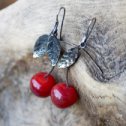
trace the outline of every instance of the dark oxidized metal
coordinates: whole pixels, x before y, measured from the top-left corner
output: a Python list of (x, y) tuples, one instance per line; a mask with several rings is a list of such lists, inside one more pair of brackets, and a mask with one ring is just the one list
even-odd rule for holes
[(67, 52), (65, 52), (59, 61), (57, 65), (59, 68), (65, 68), (69, 67), (74, 64), (79, 56), (79, 48), (77, 47), (69, 49)]
[(64, 52), (63, 56), (62, 56), (57, 65), (59, 68), (65, 68), (69, 67), (74, 64), (77, 60), (77, 59), (79, 56), (79, 50), (84, 49), (87, 43), (87, 39), (88, 39), (91, 33), (96, 21), (96, 18), (93, 18), (90, 23), (88, 28), (85, 34), (84, 33), (84, 37), (83, 37), (81, 42), (80, 45), (77, 46), (77, 47), (69, 49), (68, 51)]
[(51, 62), (52, 66), (55, 66), (57, 63), (58, 62), (61, 50), (60, 43), (58, 39), (53, 35), (54, 36), (50, 36), (48, 42), (49, 40), (48, 45), (48, 51), (47, 49), (48, 56)]
[[(34, 49), (33, 56), (34, 58), (41, 57), (46, 54), (48, 54), (49, 58), (51, 62), (52, 66), (55, 66), (57, 63), (60, 55), (61, 49), (59, 40), (61, 40), (62, 29), (65, 16), (65, 8), (63, 7), (62, 6), (59, 10), (58, 14), (56, 16), (56, 21), (54, 27), (49, 35), (46, 35), (46, 34), (39, 37), (35, 44)], [(60, 31), (60, 35), (59, 35), (60, 37), (58, 41), (57, 37), (58, 33), (56, 32), (58, 32), (58, 28), (59, 22), (58, 18), (61, 11), (62, 9), (63, 11), (63, 15), (61, 25)]]
[(87, 43), (87, 41), (91, 33), (96, 22), (96, 18), (94, 18), (90, 21), (89, 26), (85, 34), (84, 33), (84, 37), (82, 39), (80, 46), (80, 48), (83, 48), (81, 49), (85, 48), (85, 47)]
[(33, 57), (36, 58), (44, 55), (47, 51), (48, 35), (43, 35), (39, 37), (34, 46), (34, 48)]
[(40, 37), (39, 38), (36, 42), (34, 47), (34, 51), (33, 56), (35, 58), (42, 56), (46, 54), (48, 54), (49, 58), (51, 62), (52, 66), (55, 66), (58, 61), (60, 55), (61, 49), (59, 40), (57, 39), (55, 35), (49, 35), (51, 36), (45, 35), (44, 35)]

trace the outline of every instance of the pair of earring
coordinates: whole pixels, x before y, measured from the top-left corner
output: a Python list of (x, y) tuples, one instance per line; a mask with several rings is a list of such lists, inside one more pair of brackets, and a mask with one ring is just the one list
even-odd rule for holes
[[(52, 68), (48, 73), (44, 72), (40, 72), (34, 75), (31, 79), (30, 84), (30, 88), (33, 93), (37, 96), (42, 97), (46, 97), (51, 96), (51, 99), (54, 104), (59, 108), (66, 108), (76, 103), (79, 98), (79, 96), (76, 90), (73, 86), (68, 83), (68, 72), (70, 68), (78, 59), (80, 55), (80, 51), (85, 48), (85, 47), (87, 43), (87, 39), (88, 39), (95, 24), (96, 20), (96, 18), (93, 18), (90, 23), (88, 28), (80, 44), (81, 45), (76, 45), (75, 47), (71, 48), (63, 53), (63, 55), (61, 55), (61, 49), (60, 42), (62, 39), (61, 37), (63, 24), (65, 16), (65, 8), (63, 7), (61, 7), (57, 15), (56, 16), (56, 21), (53, 29), (49, 35), (46, 34), (39, 37), (35, 44), (34, 49), (33, 57), (35, 58), (45, 56), (43, 55), (48, 54), (48, 56), (51, 62)], [(66, 81), (67, 82), (61, 82), (57, 84), (56, 85), (56, 81), (54, 78), (51, 74), (51, 73), (56, 65), (59, 68), (67, 68)], [(59, 22), (58, 18), (61, 11), (62, 9), (63, 11), (63, 16), (61, 24), (59, 39), (58, 38), (58, 30)]]

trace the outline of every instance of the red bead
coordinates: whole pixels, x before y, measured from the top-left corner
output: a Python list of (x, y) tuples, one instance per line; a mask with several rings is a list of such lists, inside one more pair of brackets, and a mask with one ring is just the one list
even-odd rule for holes
[(49, 96), (52, 88), (55, 84), (55, 80), (53, 76), (52, 75), (48, 75), (47, 77), (45, 76), (49, 73), (42, 72), (40, 72), (36, 74), (31, 78), (30, 85), (31, 91), (37, 96), (41, 97), (45, 97)]
[(72, 105), (78, 100), (78, 96), (77, 92), (73, 86), (68, 86), (64, 83), (60, 83), (56, 85), (52, 88), (51, 93), (51, 99), (54, 104), (59, 108), (66, 108)]

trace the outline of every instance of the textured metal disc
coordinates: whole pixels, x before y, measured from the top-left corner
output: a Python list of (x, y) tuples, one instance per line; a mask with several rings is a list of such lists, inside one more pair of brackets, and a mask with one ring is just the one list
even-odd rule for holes
[(74, 64), (79, 56), (79, 49), (76, 47), (74, 48), (69, 49), (66, 53), (65, 51), (64, 53), (58, 62), (57, 66), (60, 68), (65, 68), (69, 67)]
[(53, 66), (55, 66), (57, 63), (58, 62), (61, 50), (60, 44), (59, 40), (55, 37), (55, 35), (51, 36), (50, 36), (48, 40), (49, 41), (48, 44), (48, 48), (47, 52), (52, 65)]
[(39, 37), (35, 44), (34, 48), (33, 57), (36, 58), (44, 55), (47, 51), (47, 45), (49, 36), (47, 35), (43, 35)]

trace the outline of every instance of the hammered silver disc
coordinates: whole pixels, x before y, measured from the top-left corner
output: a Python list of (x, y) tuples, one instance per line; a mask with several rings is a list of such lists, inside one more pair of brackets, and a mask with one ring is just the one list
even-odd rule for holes
[(45, 54), (47, 51), (47, 45), (49, 36), (45, 34), (45, 35), (40, 36), (36, 42), (34, 46), (33, 58), (35, 58), (45, 55)]
[(51, 62), (52, 66), (56, 66), (57, 62), (58, 62), (61, 50), (60, 44), (59, 40), (55, 37), (55, 35), (51, 36), (50, 36), (48, 40), (49, 41), (48, 44), (48, 49), (47, 50), (48, 56)]
[(65, 68), (69, 67), (74, 64), (79, 56), (79, 50), (76, 46), (75, 48), (72, 48), (67, 51), (68, 52), (64, 52), (64, 53), (58, 62), (57, 66), (59, 67), (57, 68)]

